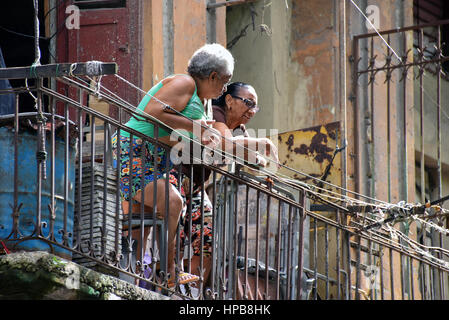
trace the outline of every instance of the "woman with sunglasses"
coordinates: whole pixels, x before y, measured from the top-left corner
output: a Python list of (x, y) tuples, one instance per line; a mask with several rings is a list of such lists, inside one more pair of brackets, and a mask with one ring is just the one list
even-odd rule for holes
[[(273, 142), (269, 139), (264, 137), (260, 138), (249, 137), (245, 132), (245, 126), (259, 110), (257, 103), (258, 99), (256, 91), (251, 85), (241, 82), (235, 82), (228, 85), (226, 91), (218, 98), (212, 101), (213, 105), (213, 117), (215, 121), (213, 127), (221, 133), (222, 137), (221, 141), (223, 150), (229, 155), (235, 155), (239, 158), (242, 156), (246, 161), (258, 164), (263, 167), (267, 165), (267, 160), (256, 151), (264, 150), (266, 155), (272, 157), (279, 164), (277, 149)], [(192, 201), (192, 228), (190, 233), (192, 250), (191, 268), (192, 272), (199, 275), (201, 236), (201, 187), (206, 189), (205, 185), (195, 187), (194, 183), (194, 190), (191, 197), (187, 196), (187, 204)], [(203, 266), (204, 270), (203, 279), (206, 284), (210, 273), (212, 261), (211, 257), (212, 249), (212, 204), (206, 192), (204, 192), (203, 207), (204, 216), (203, 235)], [(184, 228), (181, 232), (181, 239), (183, 240), (190, 234), (188, 229), (190, 216), (187, 212), (183, 220), (184, 224)], [(244, 154), (240, 155), (236, 154), (236, 150), (244, 150)], [(210, 171), (204, 174), (207, 182)], [(184, 185), (184, 190), (189, 193), (188, 186)], [(196, 172), (196, 176), (200, 176), (200, 172)], [(187, 249), (184, 247), (184, 256)]]
[(256, 160), (247, 153), (248, 150), (256, 148), (259, 150), (264, 150), (267, 156), (272, 156), (278, 163), (277, 149), (271, 140), (267, 138), (252, 138), (245, 134), (245, 126), (255, 115), (260, 110), (257, 104), (258, 98), (256, 91), (251, 85), (241, 82), (233, 82), (227, 88), (226, 92), (222, 94), (219, 98), (213, 101), (213, 115), (215, 122), (213, 126), (222, 134), (222, 149), (229, 153), (235, 154), (236, 145), (244, 145), (244, 160), (252, 162), (256, 161), (259, 165), (266, 166), (266, 158), (257, 156)]

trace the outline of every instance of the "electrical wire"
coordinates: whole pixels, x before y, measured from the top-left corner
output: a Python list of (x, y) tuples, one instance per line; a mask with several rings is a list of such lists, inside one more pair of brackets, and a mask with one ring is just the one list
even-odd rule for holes
[[(336, 185), (312, 176), (300, 171), (276, 162), (273, 163), (280, 166), (295, 173), (300, 174), (306, 177), (323, 183), (331, 187), (345, 191), (378, 203), (379, 206), (383, 206), (384, 209), (392, 207), (402, 208), (398, 205), (392, 204), (370, 197), (348, 190)], [(334, 196), (328, 196), (334, 200), (365, 205), (372, 205), (371, 203), (367, 203), (358, 199), (352, 198), (345, 196), (341, 199), (341, 194), (335, 192), (327, 189), (311, 185), (307, 185), (310, 188), (316, 189), (323, 192), (334, 194)], [(155, 99), (158, 102), (165, 106), (169, 105), (143, 90), (129, 81), (117, 74), (115, 76), (119, 79), (135, 89), (148, 96)], [(177, 130), (165, 124), (158, 119), (141, 110), (133, 109), (148, 117), (153, 121), (155, 121), (165, 126), (171, 130)], [(222, 151), (225, 157), (227, 156), (230, 159), (235, 159), (240, 160), (241, 163), (245, 163), (245, 160), (225, 151)], [(291, 179), (291, 177), (278, 172), (276, 174), (284, 178)], [(261, 172), (270, 176), (273, 174), (261, 168)], [(189, 137), (184, 135), (187, 140), (194, 141)], [(111, 91), (103, 86), (101, 88), (106, 90), (111, 93)], [(214, 150), (206, 146), (203, 146), (211, 151)], [(290, 186), (296, 186), (298, 185), (290, 183)], [(316, 197), (320, 195), (319, 193), (315, 193)], [(289, 185), (289, 181), (283, 181)], [(132, 104), (125, 103), (129, 106)], [(95, 81), (93, 78), (89, 80)], [(226, 140), (228, 138), (222, 137)], [(249, 167), (249, 169), (255, 169), (250, 167)], [(197, 158), (196, 160), (202, 160)]]
[[(331, 201), (342, 202), (347, 205), (354, 205), (373, 206), (377, 209), (370, 213), (371, 217), (367, 217), (365, 212), (354, 212), (351, 221), (358, 230), (363, 230), (367, 222), (373, 223), (381, 221), (385, 218), (385, 214), (383, 210), (388, 211), (393, 209), (397, 209), (406, 211), (413, 207), (422, 206), (419, 204), (406, 204), (403, 202), (396, 204), (389, 203), (375, 199), (378, 204), (369, 203), (356, 199), (341, 195), (332, 191), (302, 182), (300, 186), (296, 181), (292, 183), (292, 179), (283, 179), (279, 177), (279, 174), (275, 175), (269, 172), (263, 172), (263, 168), (261, 171), (267, 175), (276, 178), (295, 189), (306, 187), (308, 192), (312, 195), (319, 201), (325, 198)], [(438, 254), (449, 254), (449, 251), (436, 247), (431, 247), (418, 243), (400, 231), (392, 227), (388, 222), (381, 225), (379, 230), (361, 231), (372, 237), (382, 240), (386, 243), (390, 243), (395, 240), (397, 248), (409, 253), (419, 255), (429, 262), (436, 263), (440, 266), (445, 268), (449, 268), (447, 261), (435, 257), (434, 252), (438, 251)], [(101, 95), (108, 98), (125, 107), (131, 111), (136, 111), (134, 106), (104, 86), (95, 85), (95, 79), (89, 78), (94, 85), (107, 93), (92, 90), (93, 94)], [(443, 228), (431, 222), (424, 220), (426, 216), (422, 218), (410, 215), (401, 218), (417, 222), (434, 229), (442, 234), (449, 234), (449, 230)], [(437, 206), (432, 206), (445, 214), (449, 214), (449, 211)], [(161, 121), (149, 115), (144, 113), (144, 115), (155, 121)], [(79, 77), (75, 78), (88, 85), (90, 84)], [(358, 221), (362, 219), (365, 223), (361, 225)], [(168, 128), (174, 130), (165, 124), (160, 123)], [(224, 157), (230, 157), (225, 152)], [(388, 236), (382, 234), (381, 231), (385, 232)], [(197, 157), (196, 160), (203, 161)], [(85, 88), (90, 88), (86, 85)], [(408, 247), (403, 244), (408, 244)], [(190, 139), (190, 137), (185, 138)]]
[[(375, 206), (380, 210), (390, 210), (394, 208), (405, 210), (409, 209), (411, 205), (409, 204), (406, 206), (400, 204), (391, 204), (377, 199), (371, 198), (370, 199), (378, 203), (367, 203), (358, 199), (351, 198), (347, 196), (340, 196), (342, 195), (333, 191), (304, 183), (304, 185), (308, 188), (308, 192), (314, 195), (318, 199), (326, 198), (330, 200), (337, 201), (352, 205), (356, 204), (364, 206)], [(136, 110), (135, 106), (127, 102), (104, 86), (101, 86), (101, 89), (115, 96), (115, 101), (119, 104), (125, 105), (132, 112)], [(291, 178), (282, 174), (274, 175), (270, 172), (260, 169), (266, 175), (279, 179), (279, 176), (283, 176), (288, 179), (281, 179), (279, 180), (293, 188), (298, 188), (298, 183), (291, 183)], [(149, 117), (152, 121), (156, 121), (169, 129), (174, 130), (154, 117), (144, 112), (139, 113)], [(124, 82), (137, 89), (145, 94), (149, 94), (127, 80), (119, 76)], [(234, 155), (223, 152), (225, 157), (229, 157), (231, 160), (235, 159)], [(104, 93), (101, 93), (97, 90), (93, 94), (108, 96)], [(77, 76), (78, 80), (83, 82), (88, 86), (90, 84)], [(338, 188), (338, 187), (323, 180), (323, 183), (329, 184)], [(164, 105), (168, 105), (158, 99), (154, 99), (159, 101)], [(95, 83), (96, 80), (89, 78), (90, 81)], [(190, 137), (186, 136), (186, 139), (193, 141)], [(202, 161), (200, 158), (194, 158), (195, 160)], [(310, 177), (319, 181), (320, 179), (314, 177)], [(416, 204), (413, 206), (421, 206), (420, 204)], [(426, 223), (423, 219), (420, 223)], [(352, 191), (344, 189), (349, 193)], [(293, 170), (292, 168), (287, 167), (285, 168)], [(100, 87), (97, 82), (96, 87)], [(307, 174), (297, 171), (302, 174), (307, 175)], [(317, 189), (319, 191), (314, 191), (313, 189)], [(245, 166), (244, 161), (242, 161), (243, 165)], [(202, 147), (208, 148), (206, 145)], [(240, 161), (244, 159), (236, 159)], [(446, 230), (442, 231), (446, 233)], [(249, 167), (251, 169), (255, 169), (250, 167)]]

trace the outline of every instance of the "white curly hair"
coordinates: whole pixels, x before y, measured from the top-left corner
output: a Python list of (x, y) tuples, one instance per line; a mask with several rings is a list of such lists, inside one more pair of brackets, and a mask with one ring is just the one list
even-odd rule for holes
[(188, 64), (187, 71), (190, 75), (203, 79), (208, 77), (211, 73), (215, 71), (221, 76), (228, 76), (233, 74), (234, 68), (234, 59), (231, 53), (221, 45), (217, 43), (207, 44), (196, 50), (190, 59)]

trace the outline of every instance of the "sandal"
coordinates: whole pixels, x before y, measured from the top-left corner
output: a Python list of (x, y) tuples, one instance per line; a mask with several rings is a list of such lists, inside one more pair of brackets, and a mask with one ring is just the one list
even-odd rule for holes
[[(180, 272), (178, 276), (178, 284), (186, 284), (192, 282), (198, 281), (199, 279), (199, 277), (193, 274), (191, 274), (184, 272)], [(169, 279), (168, 282), (168, 287), (171, 288), (175, 286), (175, 282), (174, 279)]]

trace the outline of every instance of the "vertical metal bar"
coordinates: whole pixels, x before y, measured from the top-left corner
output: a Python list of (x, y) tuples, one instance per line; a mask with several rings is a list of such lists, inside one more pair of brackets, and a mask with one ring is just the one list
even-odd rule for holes
[(232, 257), (233, 265), (233, 269), (231, 273), (234, 275), (233, 280), (234, 285), (233, 286), (233, 298), (235, 299), (237, 298), (238, 284), (238, 280), (239, 274), (237, 270), (238, 240), (238, 203), (239, 185), (237, 181), (234, 181), (235, 185), (235, 189), (234, 210), (233, 218), (234, 216), (234, 229), (233, 227), (234, 235), (234, 251)]
[[(120, 127), (117, 127), (116, 132), (116, 139), (117, 137), (116, 146), (117, 144), (116, 151), (116, 182), (115, 205), (116, 203), (115, 210), (115, 239), (114, 248), (116, 257), (115, 258), (117, 264), (119, 263), (121, 251), (119, 247), (119, 243), (121, 242), (120, 232), (121, 228), (121, 202), (121, 132)], [(121, 124), (121, 109), (119, 109), (119, 121)], [(79, 109), (79, 113), (81, 113), (81, 109)]]
[[(164, 224), (162, 242), (161, 247), (162, 245), (163, 258), (161, 262), (161, 270), (162, 270), (168, 273), (169, 267), (175, 261), (168, 261), (168, 250), (169, 246), (173, 246), (173, 243), (168, 243), (168, 231), (170, 212), (169, 189), (170, 185), (169, 184), (169, 177), (170, 173), (169, 162), (169, 153), (170, 155), (169, 149), (163, 149), (166, 156), (165, 167), (165, 173), (166, 177), (165, 182), (165, 210), (164, 219), (165, 223)], [(189, 267), (189, 274), (190, 272), (190, 265)], [(189, 257), (189, 263), (190, 261), (190, 255)], [(177, 281), (176, 275), (175, 278)], [(172, 277), (175, 275), (171, 275)]]
[(217, 256), (216, 249), (217, 248), (216, 244), (217, 240), (216, 236), (217, 228), (217, 199), (216, 195), (217, 191), (216, 178), (216, 172), (214, 169), (212, 172), (212, 231), (213, 229), (212, 236), (212, 242), (211, 265), (211, 274), (210, 274), (212, 294), (216, 293), (215, 292), (215, 276), (216, 260)]
[[(200, 269), (201, 279), (199, 287), (200, 298), (203, 294), (203, 290), (204, 282), (205, 280), (203, 275), (204, 271), (204, 249), (203, 251), (204, 245), (204, 197), (205, 199), (204, 192), (205, 192), (204, 187), (204, 182), (202, 187), (201, 185), (201, 208), (200, 206), (201, 214), (201, 219), (200, 244)], [(205, 170), (204, 166), (202, 164), (201, 169), (201, 181), (205, 182), (204, 181), (205, 175), (204, 169)]]
[(298, 266), (297, 289), (297, 299), (302, 301), (302, 292), (301, 287), (302, 289), (303, 270), (304, 256), (303, 257), (304, 251), (304, 221), (306, 217), (306, 195), (305, 190), (300, 190), (300, 200), (299, 198), (301, 209), (300, 207), (299, 222), (299, 233), (298, 256)]
[(359, 135), (360, 129), (359, 120), (360, 114), (358, 104), (358, 77), (359, 43), (359, 38), (355, 37), (353, 41), (353, 47), (354, 63), (352, 79), (352, 90), (354, 117), (354, 154), (356, 155), (354, 168), (355, 184), (355, 191), (360, 193), (362, 184), (361, 172), (362, 172), (360, 155), (361, 151), (361, 144), (362, 142)]
[[(443, 197), (442, 192), (442, 172), (441, 149), (441, 138), (442, 140), (441, 131), (441, 74), (442, 70), (441, 65), (441, 60), (437, 64), (437, 124), (437, 177), (438, 181), (437, 185), (438, 193), (438, 199), (441, 199)], [(441, 49), (441, 27), (439, 24), (437, 27), (437, 44), (438, 48), (437, 49), (438, 57), (442, 56)]]
[(375, 151), (376, 147), (374, 141), (374, 137), (376, 136), (375, 127), (375, 118), (379, 118), (375, 116), (376, 109), (374, 108), (375, 102), (375, 96), (374, 92), (375, 78), (376, 74), (374, 71), (375, 67), (374, 46), (374, 37), (371, 37), (370, 62), (372, 66), (373, 71), (370, 72), (370, 81), (369, 79), (370, 87), (370, 120), (371, 126), (370, 130), (371, 134), (371, 141), (366, 142), (370, 142), (370, 146), (369, 162), (371, 174), (370, 183), (370, 193), (372, 197), (376, 197), (375, 178), (376, 174), (375, 157)]
[[(391, 116), (391, 73), (390, 69), (391, 63), (391, 54), (390, 49), (391, 48), (387, 47), (387, 69), (386, 73), (387, 81), (387, 137), (386, 141), (387, 145), (387, 172), (388, 202), (392, 201), (391, 200), (391, 143), (391, 123), (392, 125)], [(388, 33), (387, 42), (390, 43), (391, 39)]]
[(408, 192), (408, 176), (409, 178), (408, 171), (408, 136), (407, 131), (408, 115), (408, 111), (407, 88), (407, 80), (408, 70), (406, 66), (408, 56), (407, 55), (407, 39), (405, 31), (403, 36), (404, 42), (404, 58), (402, 62), (404, 64), (403, 71), (403, 84), (404, 82), (403, 91), (403, 114), (404, 118), (403, 122), (404, 152), (404, 163), (403, 172), (404, 187), (403, 185), (404, 191), (404, 198), (407, 202), (409, 197)]
[[(140, 185), (141, 195), (139, 213), (140, 211), (140, 234), (138, 240), (140, 244), (140, 257), (141, 267), (138, 273), (142, 277), (144, 274), (144, 268), (145, 268), (144, 264), (145, 248), (146, 244), (145, 240), (145, 224), (144, 220), (145, 210), (145, 177), (147, 162), (146, 160), (148, 151), (146, 147), (146, 140), (142, 138), (142, 144), (140, 157), (141, 159), (140, 164), (141, 162), (141, 171), (142, 173), (140, 179)], [(153, 219), (153, 224), (154, 226), (155, 219)], [(138, 258), (136, 253), (136, 261)]]
[(260, 220), (260, 192), (261, 191), (257, 190), (256, 199), (256, 234), (255, 255), (256, 264), (255, 277), (255, 291), (254, 295), (256, 300), (258, 300), (259, 296), (259, 253), (260, 245), (259, 241), (260, 237), (259, 238)]
[[(423, 78), (424, 66), (420, 64), (419, 68), (420, 68), (419, 76), (420, 92), (420, 146), (421, 150), (420, 157), (420, 176), (421, 198), (421, 202), (425, 203), (425, 154), (424, 149), (425, 151), (424, 136), (424, 111)], [(423, 29), (419, 29), (419, 39), (418, 37), (419, 44), (419, 52), (420, 62), (422, 62), (424, 58), (423, 45)]]
[[(90, 214), (89, 212), (90, 218), (90, 238), (89, 236), (90, 244), (90, 249), (94, 250), (93, 230), (94, 220), (94, 191), (95, 179), (94, 181), (95, 175), (95, 134), (95, 118), (92, 114), (90, 118), (91, 122), (90, 127), (91, 143), (90, 150), (91, 154), (90, 159), (90, 166), (91, 172), (90, 183), (91, 181), (90, 188)], [(92, 252), (94, 257), (95, 253), (93, 250)], [(132, 164), (131, 169), (132, 171)]]
[(292, 248), (293, 250), (292, 241), (292, 209), (291, 205), (288, 205), (288, 222), (289, 222), (287, 227), (288, 229), (287, 244), (287, 264), (286, 271), (287, 275), (286, 288), (286, 300), (290, 300), (291, 298), (291, 292), (292, 270)]
[[(338, 1), (340, 14), (339, 27), (339, 46), (340, 52), (339, 56), (340, 66), (340, 76), (339, 80), (340, 84), (340, 108), (341, 112), (340, 119), (342, 119), (343, 124), (341, 137), (342, 141), (341, 145), (344, 145), (347, 140), (347, 73), (346, 75), (347, 69), (347, 42), (346, 35), (347, 37), (346, 26), (346, 1)], [(342, 172), (341, 177), (343, 190), (347, 189), (347, 180), (348, 172), (347, 168), (348, 156), (348, 148), (345, 148), (342, 153)], [(357, 70), (356, 64), (353, 69)], [(337, 270), (337, 274), (340, 274), (339, 270)], [(354, 96), (357, 92), (353, 92)], [(357, 43), (357, 40), (353, 41)]]
[(384, 284), (383, 267), (383, 249), (382, 245), (379, 245), (379, 250), (380, 268), (380, 286), (381, 296), (381, 300), (384, 300)]
[(369, 239), (367, 240), (368, 244), (368, 251), (369, 249), (368, 256), (368, 262), (367, 264), (370, 272), (368, 276), (370, 281), (370, 289), (369, 287), (370, 293), (370, 300), (374, 300), (375, 292), (375, 286), (371, 285), (371, 283), (373, 277), (375, 282), (375, 278), (373, 276), (375, 269), (374, 271), (372, 267), (373, 263), (373, 251), (371, 239), (371, 233), (369, 236)]
[(356, 262), (356, 285), (355, 298), (356, 300), (360, 300), (360, 286), (361, 278), (360, 280), (361, 272), (360, 262), (361, 248), (361, 238), (358, 234), (356, 237), (357, 241)]
[(411, 300), (415, 300), (414, 293), (414, 275), (413, 262), (413, 258), (411, 257), (409, 257), (410, 269), (410, 276), (411, 290), (411, 294), (410, 298)]
[(188, 254), (188, 258), (187, 269), (189, 273), (191, 273), (191, 269), (192, 243), (192, 209), (193, 187), (193, 165), (189, 165), (189, 194), (190, 200), (188, 206), (188, 223), (188, 230), (187, 234), (188, 242), (187, 240), (188, 246), (187, 250)]
[[(41, 210), (42, 200), (42, 180), (45, 179), (44, 173), (45, 167), (45, 160), (37, 159), (37, 205), (35, 227), (33, 234), (37, 236), (41, 236), (41, 220), (42, 214)], [(38, 140), (37, 153), (41, 153), (41, 150), (45, 150), (45, 132), (43, 129), (43, 123), (40, 123), (38, 127), (38, 135), (37, 133)], [(42, 78), (36, 79), (37, 95), (37, 102), (38, 114), (42, 113), (42, 94), (41, 90), (42, 84)]]
[(14, 132), (14, 195), (13, 224), (13, 238), (17, 238), (18, 234), (18, 218), (19, 211), (18, 196), (19, 173), (18, 168), (18, 158), (19, 149), (18, 151), (19, 127), (19, 94), (16, 92), (15, 97)]
[(132, 221), (133, 207), (132, 205), (134, 200), (133, 199), (132, 189), (133, 181), (133, 173), (134, 151), (134, 136), (131, 132), (129, 135), (130, 139), (129, 152), (129, 187), (130, 185), (129, 191), (128, 214), (128, 222), (127, 220), (128, 226), (128, 272), (134, 272), (132, 264), (132, 253), (133, 255), (132, 244), (133, 241), (132, 236)]
[[(431, 265), (429, 265), (430, 283), (430, 291), (429, 289), (430, 294), (430, 298), (431, 300), (435, 300), (435, 290), (434, 275), (433, 266)], [(430, 245), (433, 246), (433, 243)]]
[(393, 253), (391, 248), (389, 248), (389, 256), (390, 274), (390, 280), (391, 296), (391, 300), (393, 300), (395, 299), (395, 295), (394, 277), (394, 269), (393, 265), (394, 265), (393, 257)]
[(50, 174), (50, 188), (51, 198), (49, 206), (50, 222), (49, 235), (49, 239), (53, 242), (55, 239), (54, 227), (56, 216), (55, 190), (55, 165), (56, 159), (55, 155), (56, 153), (55, 146), (56, 142), (55, 135), (55, 120), (56, 108), (53, 95), (51, 96), (49, 105), (51, 106), (51, 144), (50, 167), (51, 165)]
[[(439, 269), (440, 290), (440, 298), (441, 300), (445, 300), (445, 296), (444, 277), (444, 273), (442, 269)], [(442, 234), (440, 233), (438, 233), (439, 241), (439, 246), (440, 248), (444, 248), (443, 240), (442, 238)], [(442, 261), (443, 259), (443, 255), (441, 251), (439, 251), (439, 257)]]
[[(154, 253), (155, 252), (157, 233), (156, 221), (157, 217), (157, 212), (161, 210), (157, 205), (157, 201), (158, 187), (157, 185), (158, 181), (157, 176), (159, 169), (157, 159), (159, 145), (157, 142), (159, 142), (159, 125), (157, 122), (153, 122), (154, 127), (153, 134), (157, 144), (153, 144), (153, 153), (151, 157), (153, 161), (153, 197), (152, 202), (153, 206), (152, 215), (152, 224), (151, 229), (152, 227), (153, 236), (151, 240), (151, 247)], [(152, 270), (156, 270), (157, 266), (157, 262), (153, 253), (152, 257)], [(163, 251), (159, 250), (159, 262)], [(159, 248), (161, 250), (163, 244), (159, 242)], [(161, 234), (158, 239), (162, 238)], [(155, 276), (153, 276), (153, 280), (155, 280)], [(168, 223), (166, 220), (164, 224)], [(160, 230), (161, 233), (163, 230)]]
[(250, 186), (246, 185), (245, 209), (245, 257), (244, 261), (245, 265), (244, 270), (244, 299), (247, 299), (248, 295), (248, 256), (249, 250), (248, 242), (249, 234), (248, 235), (249, 228), (249, 187)]
[(267, 194), (267, 200), (266, 221), (266, 228), (265, 232), (266, 236), (265, 257), (265, 299), (270, 299), (269, 294), (269, 261), (270, 237), (271, 239), (270, 232), (270, 214), (271, 198), (270, 194)]
[(325, 265), (326, 285), (326, 300), (330, 299), (329, 298), (329, 236), (328, 225), (329, 224), (325, 223), (325, 241), (324, 239), (325, 245)]
[(66, 103), (64, 109), (65, 125), (65, 129), (64, 160), (64, 203), (63, 236), (63, 244), (69, 247), (68, 238), (69, 234), (67, 228), (68, 213), (69, 191), (69, 166), (70, 168), (69, 159), (70, 156), (69, 151), (70, 138), (69, 134), (70, 128), (69, 117), (68, 106)]
[[(183, 258), (181, 258), (181, 247), (180, 249), (181, 242), (181, 238), (180, 240), (181, 234), (181, 227), (184, 226), (184, 221), (182, 224), (178, 223), (178, 226), (176, 232), (176, 247), (175, 258), (176, 266), (180, 266), (183, 262)], [(177, 169), (178, 175), (178, 190), (179, 194), (182, 194), (182, 190), (183, 170), (183, 166), (184, 165), (180, 164)], [(156, 221), (154, 218), (153, 221), (153, 229)], [(181, 220), (182, 218), (182, 214), (180, 218)]]
[(336, 221), (338, 226), (336, 228), (336, 275), (337, 295), (337, 300), (341, 300), (341, 291), (340, 284), (341, 286), (340, 279), (340, 249), (341, 251), (340, 244), (340, 227), (339, 229), (340, 221), (340, 212), (341, 211), (337, 210), (336, 215)]
[[(224, 185), (224, 199), (223, 204), (224, 210), (223, 208), (222, 223), (222, 257), (222, 266), (221, 270), (222, 272), (221, 276), (222, 282), (224, 282), (226, 278), (226, 265), (229, 269), (229, 265), (227, 265), (226, 264), (226, 245), (227, 215), (228, 217), (227, 210), (227, 204), (228, 200), (227, 195), (228, 187), (227, 182), (227, 178), (225, 175), (223, 179)], [(225, 295), (226, 288), (222, 288), (222, 290), (220, 290), (220, 299), (224, 299)]]
[(318, 234), (317, 219), (313, 217), (314, 239), (314, 284), (315, 288), (314, 293), (314, 300), (317, 300), (318, 294), (318, 275), (317, 277), (318, 271)]
[[(438, 198), (440, 199), (443, 197), (442, 192), (443, 185), (442, 178), (442, 170), (441, 149), (442, 145), (441, 124), (441, 74), (442, 70), (441, 65), (441, 60), (437, 64), (437, 127), (437, 177), (438, 181), (437, 185), (438, 193)], [(441, 27), (439, 24), (437, 27), (437, 51), (438, 57), (442, 57), (441, 44)], [(441, 268), (438, 273), (439, 273), (438, 277), (440, 281), (440, 300), (443, 296), (443, 288)], [(441, 235), (439, 232), (439, 243), (442, 248)], [(441, 260), (442, 256), (441, 251), (437, 255)]]
[(108, 216), (107, 203), (108, 192), (107, 189), (108, 180), (107, 176), (108, 172), (107, 168), (108, 164), (107, 155), (108, 150), (107, 147), (109, 137), (107, 128), (110, 126), (104, 120), (103, 125), (103, 182), (103, 216), (102, 227), (103, 229), (101, 233), (101, 254), (104, 258), (106, 254), (106, 236), (108, 232), (106, 224), (107, 214)]
[(422, 266), (422, 270), (423, 278), (422, 276), (423, 282), (423, 291), (422, 289), (423, 294), (423, 298), (424, 300), (428, 300), (428, 296), (429, 288), (428, 282), (430, 275), (430, 267), (428, 270), (426, 263), (422, 263), (421, 266)]
[[(83, 139), (83, 112), (81, 107), (83, 103), (82, 96), (79, 92), (79, 108), (77, 108), (77, 122), (79, 132), (78, 133), (78, 152), (77, 156), (78, 168), (78, 172), (77, 183), (78, 187), (77, 202), (77, 211), (76, 224), (75, 228), (77, 236), (76, 243), (80, 252), (82, 250), (81, 245), (81, 228), (82, 210), (83, 176)], [(118, 247), (116, 247), (116, 251), (118, 254)], [(119, 181), (117, 181), (117, 185), (119, 186)], [(120, 168), (119, 164), (116, 168)], [(78, 90), (81, 92), (81, 89)], [(119, 158), (119, 151), (118, 156)]]
[(403, 260), (404, 256), (399, 251), (400, 266), (400, 270), (401, 288), (401, 296), (402, 300), (405, 300), (405, 282), (404, 271), (404, 267)]
[(280, 295), (280, 291), (279, 293), (280, 285), (280, 277), (281, 247), (281, 221), (282, 223), (281, 214), (281, 200), (278, 200), (278, 226), (277, 231), (276, 258), (275, 256), (276, 264), (276, 295), (275, 299), (279, 301)]
[(346, 238), (347, 261), (347, 284), (348, 284), (347, 288), (348, 292), (347, 294), (348, 300), (351, 300), (352, 298), (352, 286), (351, 273), (352, 275), (351, 268), (351, 255), (350, 238), (350, 234), (347, 230), (345, 233), (346, 234), (345, 238)]

